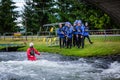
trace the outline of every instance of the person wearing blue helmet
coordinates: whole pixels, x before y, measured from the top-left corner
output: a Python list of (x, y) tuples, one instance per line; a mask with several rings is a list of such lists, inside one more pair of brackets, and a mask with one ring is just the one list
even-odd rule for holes
[(83, 25), (81, 20), (80, 19), (77, 23), (76, 29), (77, 31), (76, 36), (77, 42), (77, 46), (79, 49), (81, 45), (83, 49), (84, 47), (84, 25)]
[(92, 44), (94, 43), (90, 40), (89, 33), (89, 29), (88, 22), (85, 23), (84, 34), (84, 41), (86, 37), (91, 45)]
[(63, 28), (65, 34), (68, 27), (68, 24), (71, 22), (65, 22), (65, 26), (64, 24)]
[(73, 22), (73, 46), (76, 46), (77, 42), (76, 44), (77, 40), (76, 42), (76, 36), (77, 32), (76, 28), (78, 20), (75, 20), (74, 24)]
[(60, 22), (59, 27), (57, 31), (57, 33), (59, 37), (59, 42), (60, 48), (64, 47), (65, 42), (64, 38), (65, 40), (65, 34), (61, 23)]
[(72, 31), (73, 31), (71, 23), (68, 23), (68, 28), (66, 28), (66, 36), (67, 46), (66, 44), (67, 48), (71, 48), (72, 46)]
[(66, 37), (68, 26), (69, 22), (65, 22), (65, 26), (64, 24), (62, 31), (63, 29), (64, 35), (64, 41), (63, 39), (64, 43), (64, 46), (67, 46), (67, 42)]

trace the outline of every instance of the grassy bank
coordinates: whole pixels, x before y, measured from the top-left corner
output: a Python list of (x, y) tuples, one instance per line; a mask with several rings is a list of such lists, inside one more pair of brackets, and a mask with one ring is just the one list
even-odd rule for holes
[(27, 46), (23, 47), (18, 49), (18, 51), (26, 51), (26, 49), (30, 46), (28, 46), (30, 42), (33, 42), (35, 46), (33, 46), (41, 52), (57, 53), (60, 54), (70, 56), (77, 56), (82, 57), (97, 56), (112, 55), (116, 54), (120, 54), (120, 37), (106, 37), (108, 38), (100, 37), (93, 37), (95, 36), (91, 37), (92, 41), (94, 42), (93, 44), (89, 44), (87, 40), (85, 42), (85, 48), (83, 49), (80, 48), (79, 50), (77, 47), (72, 47), (72, 49), (68, 49), (64, 48), (60, 49), (59, 46), (55, 46), (53, 47), (47, 46), (45, 42), (41, 42), (43, 41), (40, 39), (35, 39), (32, 41), (30, 40), (26, 41), (6, 39), (5, 41), (3, 40), (2, 39), (0, 43), (7, 43), (5, 42), (10, 43), (17, 43), (22, 44), (26, 42), (27, 44)]

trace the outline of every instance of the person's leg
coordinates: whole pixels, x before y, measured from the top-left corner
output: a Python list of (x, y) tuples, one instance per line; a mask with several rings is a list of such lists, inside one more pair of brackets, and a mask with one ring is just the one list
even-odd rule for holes
[(65, 37), (65, 45), (67, 48), (67, 37)]
[(61, 38), (61, 47), (63, 48), (64, 41), (63, 40), (65, 39)]
[(84, 45), (85, 43), (86, 36), (84, 36), (83, 40), (84, 38)]
[(81, 35), (79, 35), (79, 42), (81, 48), (81, 41), (82, 43)]
[(84, 47), (84, 36), (81, 38), (81, 43), (83, 49)]
[(79, 49), (79, 37), (80, 36), (76, 35), (76, 44)]
[(73, 46), (77, 45), (76, 44), (76, 36), (77, 35), (73, 34)]
[(89, 36), (86, 36), (90, 44), (94, 43), (93, 42), (92, 43)]
[(68, 49), (70, 46), (70, 39), (68, 37)]
[(61, 49), (61, 38), (59, 38), (59, 43)]
[(77, 40), (75, 35), (75, 47), (77, 44)]
[(69, 43), (71, 49), (72, 47), (72, 38), (70, 38), (69, 41), (70, 45)]
[(81, 44), (81, 35), (79, 33), (78, 38), (78, 48), (80, 48)]
[(64, 36), (63, 41), (63, 48), (64, 48), (66, 44), (66, 40)]
[(67, 49), (69, 46), (69, 39), (67, 37), (66, 42)]

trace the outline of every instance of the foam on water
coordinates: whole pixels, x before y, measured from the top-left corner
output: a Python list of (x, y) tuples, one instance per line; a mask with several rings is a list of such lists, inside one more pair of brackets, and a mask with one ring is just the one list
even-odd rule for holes
[(114, 78), (120, 79), (120, 62), (119, 64), (116, 60), (115, 62), (111, 63), (110, 67), (102, 72), (104, 74), (109, 74), (109, 76), (112, 76)]
[[(22, 58), (21, 60), (20, 56), (16, 56), (19, 57), (15, 60), (9, 60), (1, 61), (0, 64), (0, 80), (34, 80), (111, 80), (120, 79), (120, 63), (118, 62), (114, 62), (110, 64), (109, 68), (105, 69), (98, 67), (94, 67), (93, 65), (97, 63), (104, 63), (99, 60), (90, 60), (82, 58), (81, 58), (77, 60), (72, 61), (66, 60), (64, 61), (60, 59), (62, 59), (61, 56), (57, 55), (47, 54), (42, 54), (42, 56), (37, 56), (39, 60), (35, 61), (28, 61), (26, 58), (26, 56), (22, 56), (26, 54), (24, 53), (21, 53), (15, 55), (19, 55), (19, 54), (23, 57)], [(10, 53), (9, 56), (10, 58)]]

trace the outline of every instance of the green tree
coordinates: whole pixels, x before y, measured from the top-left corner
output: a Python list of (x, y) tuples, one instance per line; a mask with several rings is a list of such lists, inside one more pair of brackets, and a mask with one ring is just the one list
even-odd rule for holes
[(57, 3), (59, 11), (58, 9), (58, 13), (60, 17), (60, 21), (68, 21), (72, 22), (77, 19), (79, 19), (83, 21), (83, 22), (87, 22), (85, 21), (89, 22), (92, 27), (92, 29), (100, 29), (111, 28), (108, 26), (111, 20), (109, 16), (102, 11), (96, 7), (87, 3), (83, 0), (58, 0), (58, 3)]
[(26, 27), (28, 33), (29, 32), (30, 32), (34, 30), (35, 32), (34, 28), (36, 28), (36, 26), (34, 24), (33, 17), (34, 19), (33, 15), (34, 17), (34, 10), (33, 9), (31, 0), (26, 0), (26, 5), (24, 5), (24, 9), (22, 17), (24, 26)]
[[(42, 31), (44, 28), (42, 26), (45, 24), (53, 22), (55, 20), (52, 20), (54, 16), (50, 15), (52, 14), (52, 2), (53, 4), (52, 0), (26, 0), (26, 5), (24, 6), (25, 8), (23, 12), (23, 25), (24, 23), (24, 26), (26, 21), (27, 31), (32, 31), (34, 33), (38, 32), (38, 31), (41, 26)], [(56, 19), (55, 17), (54, 19)]]
[[(58, 8), (57, 12), (59, 16), (59, 21), (63, 22), (66, 21), (71, 21), (71, 15), (70, 17), (71, 13), (71, 8), (73, 3), (70, 2), (74, 0), (58, 0), (56, 4), (57, 4), (57, 10)], [(73, 17), (72, 21), (74, 19)]]
[[(115, 24), (111, 24), (111, 20), (109, 16), (105, 13), (95, 6), (91, 5), (87, 3), (83, 0), (26, 0), (26, 3), (24, 11), (24, 15), (23, 19), (25, 20), (24, 23), (24, 25), (26, 20), (28, 31), (33, 31), (31, 30), (32, 28), (34, 33), (38, 31), (40, 26), (42, 31), (43, 29), (44, 31), (44, 27), (42, 27), (43, 25), (48, 23), (63, 22), (69, 21), (73, 23), (76, 19), (79, 20), (79, 19), (83, 21), (83, 23), (87, 21), (90, 25), (92, 29), (102, 29), (113, 28), (113, 26)], [(111, 25), (112, 27), (110, 27)]]
[(13, 9), (18, 8), (14, 5), (15, 3), (11, 0), (1, 0), (0, 7), (0, 32), (4, 33), (5, 32), (12, 32), (16, 30), (16, 24), (18, 24), (14, 21), (17, 20), (18, 14), (18, 12)]

